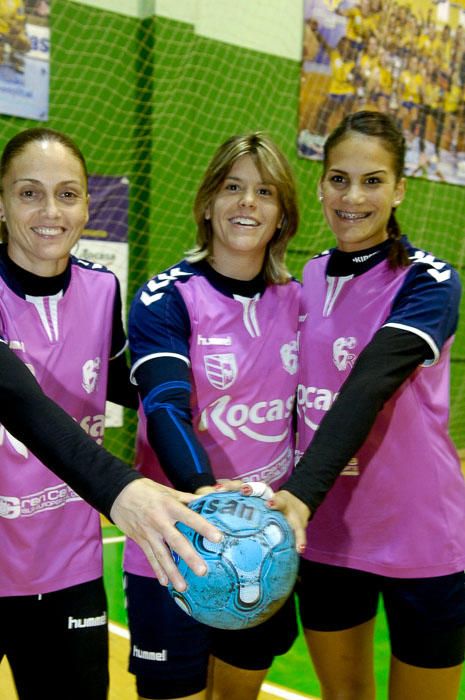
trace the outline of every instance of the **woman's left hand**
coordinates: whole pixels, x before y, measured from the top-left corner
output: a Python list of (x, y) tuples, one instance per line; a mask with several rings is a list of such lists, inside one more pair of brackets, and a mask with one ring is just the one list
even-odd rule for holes
[(228, 491), (239, 492), (244, 495), (259, 497), (265, 500), (267, 500), (273, 497), (274, 493), (271, 487), (264, 482), (246, 482), (238, 479), (234, 480), (220, 479), (214, 489), (217, 492), (224, 492)]
[(286, 490), (282, 490), (275, 493), (273, 497), (268, 502), (268, 506), (272, 509), (279, 510), (286, 517), (294, 532), (296, 543), (296, 551), (300, 554), (305, 550), (306, 544), (306, 528), (311, 515), (311, 511), (305, 503)]

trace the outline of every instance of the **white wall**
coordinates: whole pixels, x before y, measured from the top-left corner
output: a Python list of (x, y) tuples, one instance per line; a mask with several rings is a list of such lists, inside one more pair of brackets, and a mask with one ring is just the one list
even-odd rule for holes
[(302, 36), (303, 0), (215, 0), (77, 0), (82, 4), (134, 17), (145, 17), (155, 14), (159, 16), (185, 22), (194, 25), (196, 33), (205, 37), (250, 49), (299, 61), (301, 56)]

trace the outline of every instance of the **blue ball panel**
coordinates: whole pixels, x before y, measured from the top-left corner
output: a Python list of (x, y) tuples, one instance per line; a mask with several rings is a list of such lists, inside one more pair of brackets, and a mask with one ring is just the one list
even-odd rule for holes
[(178, 566), (188, 585), (187, 590), (181, 593), (169, 586), (170, 593), (183, 610), (202, 623), (225, 629), (239, 629), (254, 626), (264, 621), (280, 608), (292, 591), (297, 576), (298, 562), (293, 532), (283, 515), (279, 512), (270, 510), (262, 499), (254, 497), (246, 497), (234, 492), (203, 496), (190, 504), (191, 508), (216, 525), (225, 535), (220, 544), (212, 543), (181, 523), (176, 526), (184, 534), (207, 563), (208, 573), (203, 577), (196, 576), (182, 559), (178, 560)]

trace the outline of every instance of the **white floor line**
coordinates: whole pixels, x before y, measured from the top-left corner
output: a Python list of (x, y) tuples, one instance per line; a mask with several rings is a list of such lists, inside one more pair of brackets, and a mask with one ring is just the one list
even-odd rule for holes
[(289, 690), (280, 686), (264, 682), (261, 687), (265, 692), (271, 695), (281, 698), (285, 700), (320, 700), (314, 696), (303, 695), (297, 692)]
[(126, 541), (126, 537), (124, 536), (115, 536), (113, 537), (103, 537), (102, 541), (104, 545), (108, 544), (121, 543)]
[[(284, 700), (320, 700), (312, 696), (304, 695), (267, 682), (264, 682), (262, 686), (263, 690), (271, 695)], [(111, 621), (109, 623), (109, 631), (117, 636), (127, 639), (129, 639), (129, 633), (127, 629)], [(110, 544), (124, 542), (126, 538), (123, 536), (118, 536), (114, 537), (107, 537), (103, 538), (103, 544)]]
[(110, 621), (108, 627), (109, 627), (109, 631), (117, 636), (124, 638), (129, 640), (129, 633), (128, 629)]
[[(264, 682), (262, 685), (262, 689), (269, 694), (285, 700), (319, 700), (313, 696), (303, 695), (294, 691), (289, 690), (280, 686)], [(109, 631), (114, 634), (125, 639), (129, 639), (129, 633), (126, 628), (110, 621), (109, 624)]]

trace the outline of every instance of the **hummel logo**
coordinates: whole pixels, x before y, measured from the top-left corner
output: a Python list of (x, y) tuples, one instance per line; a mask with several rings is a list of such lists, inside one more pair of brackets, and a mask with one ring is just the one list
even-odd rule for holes
[(199, 334), (197, 340), (197, 344), (207, 346), (212, 345), (219, 346), (217, 345), (226, 346), (232, 346), (232, 340), (229, 336), (224, 338), (220, 337), (205, 337)]
[(101, 616), (82, 618), (75, 618), (71, 616), (68, 617), (68, 629), (75, 629), (93, 627), (104, 626), (107, 622), (107, 616), (105, 611)]
[(168, 657), (167, 649), (163, 649), (163, 650), (159, 652), (149, 651), (140, 649), (135, 645), (133, 647), (133, 653), (132, 651), (134, 657), (140, 658), (151, 661), (166, 661)]

